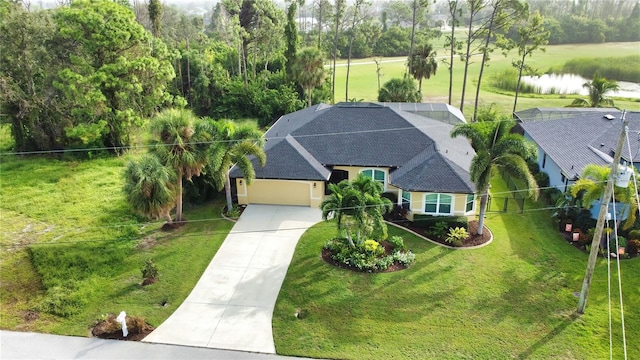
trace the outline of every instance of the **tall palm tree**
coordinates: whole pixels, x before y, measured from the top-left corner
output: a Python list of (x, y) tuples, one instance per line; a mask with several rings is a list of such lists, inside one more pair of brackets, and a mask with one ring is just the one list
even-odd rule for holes
[(201, 131), (196, 132), (196, 123), (199, 119), (189, 110), (183, 109), (168, 109), (156, 115), (151, 125), (153, 139), (151, 143), (151, 153), (157, 156), (164, 165), (174, 170), (177, 174), (176, 185), (177, 192), (176, 215), (176, 221), (182, 221), (182, 197), (183, 179), (189, 180), (194, 176), (199, 176), (202, 170), (207, 163), (207, 157), (206, 148), (208, 144), (200, 141), (205, 134)]
[(176, 190), (175, 186), (176, 176), (172, 169), (164, 166), (157, 157), (150, 154), (145, 154), (137, 161), (128, 161), (124, 174), (125, 180), (123, 190), (128, 203), (132, 206), (135, 211), (151, 219), (164, 218), (170, 223), (172, 220), (170, 214), (171, 209), (175, 206), (177, 198)]
[[(589, 208), (595, 200), (600, 200), (604, 194), (611, 170), (609, 166), (602, 166), (590, 164), (583, 169), (579, 180), (575, 182), (571, 189), (571, 194), (575, 199), (582, 193), (582, 203), (584, 207)], [(630, 228), (635, 222), (638, 209), (638, 204), (636, 200), (636, 190), (634, 182), (630, 182), (628, 188), (614, 186), (614, 195), (615, 199), (628, 205), (623, 206), (629, 206), (628, 216), (623, 227), (626, 229)]]
[(612, 99), (605, 96), (607, 92), (619, 90), (619, 86), (616, 81), (610, 81), (596, 73), (592, 81), (584, 83), (583, 86), (589, 90), (589, 99), (576, 99), (568, 106), (579, 107), (614, 107), (614, 102)]
[(306, 47), (298, 53), (294, 61), (292, 72), (296, 82), (307, 92), (308, 106), (312, 106), (312, 92), (314, 88), (321, 85), (325, 81), (324, 64), (324, 58), (320, 50), (314, 47)]
[(436, 53), (431, 44), (426, 44), (416, 49), (415, 53), (413, 53), (412, 58), (409, 60), (413, 66), (410, 67), (412, 76), (418, 81), (419, 85), (418, 87), (420, 92), (422, 93), (422, 79), (429, 79), (433, 75), (435, 75), (438, 67), (438, 62), (436, 59)]
[(456, 125), (451, 133), (451, 137), (463, 136), (469, 139), (476, 154), (472, 160), (470, 170), (470, 176), (481, 196), (479, 220), (478, 235), (482, 234), (491, 178), (495, 171), (499, 171), (516, 179), (522, 180), (527, 184), (530, 197), (537, 198), (538, 190), (536, 182), (528, 167), (525, 159), (536, 157), (535, 148), (526, 141), (523, 136), (510, 132), (516, 122), (503, 119), (499, 121), (463, 124)]
[(213, 178), (218, 190), (225, 188), (227, 204), (227, 212), (232, 209), (231, 187), (229, 173), (234, 164), (238, 166), (241, 170), (246, 183), (250, 185), (255, 176), (255, 171), (250, 157), (254, 156), (262, 167), (266, 164), (266, 153), (264, 152), (262, 134), (255, 126), (243, 125), (238, 126), (233, 122), (229, 120), (222, 120), (214, 121), (209, 119), (205, 120), (211, 129), (212, 136), (215, 141), (214, 145), (209, 149), (209, 157), (210, 161), (208, 167), (212, 172)]

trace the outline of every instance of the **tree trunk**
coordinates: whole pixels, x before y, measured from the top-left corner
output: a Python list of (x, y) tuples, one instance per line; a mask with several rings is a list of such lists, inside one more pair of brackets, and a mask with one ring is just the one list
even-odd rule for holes
[[(188, 55), (187, 57), (187, 97), (190, 105), (191, 103), (192, 105), (191, 96), (191, 87), (190, 68), (190, 59)], [(187, 37), (186, 42), (187, 55), (189, 52), (189, 40)]]
[(479, 96), (484, 67), (486, 62), (487, 55), (489, 43), (492, 32), (493, 20), (495, 18), (491, 17), (490, 23), (484, 47), (479, 76), (478, 77), (478, 81), (477, 85), (475, 98), (474, 107), (473, 121), (475, 122), (476, 120), (478, 108)]
[(452, 13), (451, 34), (451, 51), (450, 56), (449, 79), (449, 84), (448, 101), (449, 105), (452, 105), (452, 96), (453, 74), (454, 55), (455, 51), (455, 27), (456, 23), (455, 12), (455, 8)]
[(420, 0), (413, 0), (412, 13), (412, 25), (410, 42), (409, 63), (409, 74), (412, 74), (412, 65), (413, 60), (412, 56), (413, 56), (414, 43), (415, 29), (416, 14), (417, 2)]
[(484, 189), (482, 196), (481, 194), (480, 209), (479, 215), (478, 226), (477, 235), (482, 235), (483, 233), (484, 221), (488, 199), (488, 189)]
[(460, 111), (464, 114), (464, 103), (467, 79), (468, 69), (470, 58), (470, 52), (472, 37), (472, 20), (471, 18), (468, 30), (469, 31), (468, 35), (466, 52), (465, 57), (465, 64), (463, 78), (463, 82), (461, 96), (461, 100)]
[(311, 87), (309, 87), (308, 90), (308, 107), (311, 107), (312, 105), (312, 92), (313, 88)]
[(182, 213), (183, 201), (182, 197), (183, 187), (182, 181), (183, 183), (183, 175), (182, 170), (178, 170), (178, 179), (177, 184), (178, 188), (177, 191), (178, 195), (176, 205), (176, 221), (182, 221)]
[(516, 111), (517, 104), (519, 92), (519, 88), (521, 81), (522, 73), (524, 66), (524, 62), (526, 55), (527, 54), (524, 54), (521, 60), (522, 60), (519, 67), (519, 72), (518, 77), (515, 94), (514, 104), (512, 113), (515, 113)]
[[(332, 85), (332, 103), (335, 103), (335, 90), (336, 70), (337, 47), (338, 36), (339, 30), (339, 24), (340, 20), (338, 16), (336, 16), (335, 31), (334, 37), (333, 58), (333, 62)], [(336, 9), (336, 15), (340, 14), (339, 13), (339, 9)], [(338, 5), (339, 6), (338, 2), (336, 5)]]
[(319, 3), (319, 10), (318, 29), (318, 43), (317, 48), (320, 49), (321, 49), (321, 45), (322, 25), (322, 4), (323, 6), (322, 0), (320, 0)]
[(227, 205), (227, 212), (231, 211), (233, 207), (231, 190), (230, 175), (229, 177), (230, 172), (229, 168), (226, 172), (225, 186), (225, 190)]
[(346, 76), (345, 97), (345, 101), (349, 101), (348, 95), (349, 87), (350, 63), (352, 55), (352, 49), (353, 39), (355, 35), (355, 27), (359, 10), (359, 4), (358, 0), (356, 0), (350, 35), (349, 40), (348, 54), (347, 71)]

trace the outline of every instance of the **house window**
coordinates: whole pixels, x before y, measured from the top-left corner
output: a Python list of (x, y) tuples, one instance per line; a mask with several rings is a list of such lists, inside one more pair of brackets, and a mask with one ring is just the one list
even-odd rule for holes
[(424, 201), (424, 213), (434, 215), (452, 215), (452, 204), (453, 196), (445, 194), (426, 194)]
[(402, 208), (405, 209), (410, 210), (411, 198), (411, 193), (403, 190), (402, 193)]
[(386, 189), (386, 175), (385, 171), (377, 169), (366, 169), (361, 171), (361, 174), (373, 179), (378, 182), (380, 182)]
[(545, 168), (546, 160), (546, 153), (543, 154), (542, 164), (542, 168)]
[(469, 212), (473, 210), (474, 206), (474, 201), (475, 197), (474, 194), (468, 194), (466, 198), (466, 203), (465, 212)]

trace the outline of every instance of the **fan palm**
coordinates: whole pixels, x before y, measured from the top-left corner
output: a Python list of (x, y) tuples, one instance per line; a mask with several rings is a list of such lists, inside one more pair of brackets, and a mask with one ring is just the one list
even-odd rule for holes
[(619, 90), (619, 86), (616, 81), (610, 81), (596, 73), (592, 81), (583, 84), (583, 86), (589, 90), (589, 99), (575, 99), (569, 106), (582, 107), (613, 107), (614, 103), (612, 99), (605, 96), (607, 92)]
[(427, 44), (418, 48), (410, 60), (412, 63), (411, 70), (411, 74), (418, 82), (418, 88), (421, 94), (422, 92), (422, 83), (423, 79), (429, 79), (433, 75), (435, 75), (438, 67), (438, 62), (436, 59), (436, 53), (431, 44)]
[(308, 102), (308, 106), (312, 106), (312, 90), (323, 83), (325, 79), (324, 66), (324, 58), (320, 50), (314, 47), (308, 47), (301, 50), (296, 56), (292, 71), (297, 82), (307, 93)]
[[(601, 199), (604, 194), (611, 170), (609, 166), (602, 166), (591, 164), (585, 167), (582, 172), (579, 180), (575, 182), (571, 189), (571, 194), (575, 199), (582, 193), (582, 203), (584, 207), (590, 207), (594, 201)], [(629, 186), (625, 188), (619, 187), (614, 185), (614, 198), (618, 201), (628, 204), (629, 208), (628, 216), (624, 224), (625, 229), (630, 228), (635, 222), (638, 209), (638, 204), (636, 200), (636, 188), (634, 182), (630, 182)]]
[(151, 153), (157, 156), (164, 165), (174, 170), (177, 176), (176, 183), (177, 198), (176, 207), (176, 221), (182, 221), (182, 197), (183, 179), (191, 180), (192, 176), (199, 176), (202, 170), (207, 163), (207, 156), (206, 149), (208, 144), (202, 141), (204, 133), (196, 130), (197, 119), (190, 110), (182, 109), (168, 109), (158, 114), (153, 120), (151, 128), (153, 138), (152, 142)]
[(165, 167), (156, 156), (145, 154), (137, 161), (128, 161), (124, 175), (125, 181), (123, 189), (127, 201), (133, 208), (137, 212), (151, 219), (166, 218), (168, 222), (171, 222), (170, 210), (175, 206), (177, 198), (175, 186), (176, 176), (172, 169)]
[(529, 196), (537, 199), (538, 191), (536, 182), (528, 167), (525, 159), (535, 158), (535, 148), (526, 141), (523, 136), (510, 132), (516, 122), (505, 120), (497, 121), (459, 124), (455, 126), (451, 133), (451, 137), (463, 136), (469, 139), (476, 154), (472, 160), (470, 168), (470, 179), (475, 183), (477, 190), (481, 195), (478, 234), (482, 234), (491, 178), (496, 170), (513, 178), (524, 181), (528, 188)]
[(229, 173), (234, 164), (239, 167), (247, 184), (250, 184), (255, 177), (255, 170), (251, 161), (251, 156), (256, 158), (260, 166), (266, 165), (266, 154), (264, 151), (262, 132), (254, 126), (246, 125), (242, 125), (238, 126), (230, 120), (222, 120), (214, 121), (210, 119), (206, 121), (211, 130), (212, 136), (215, 141), (214, 145), (209, 149), (209, 156), (210, 162), (208, 168), (211, 169), (214, 182), (219, 190), (225, 188), (228, 212), (232, 209), (232, 205), (231, 187)]
[(420, 92), (416, 89), (415, 82), (409, 76), (404, 76), (404, 78), (393, 78), (386, 82), (379, 91), (378, 101), (383, 102), (421, 102), (421, 97)]

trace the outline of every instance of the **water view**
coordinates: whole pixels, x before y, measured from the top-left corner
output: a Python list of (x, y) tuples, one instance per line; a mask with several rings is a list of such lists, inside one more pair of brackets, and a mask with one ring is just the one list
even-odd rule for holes
[[(582, 86), (591, 79), (586, 79), (578, 75), (570, 74), (545, 74), (541, 76), (523, 76), (522, 81), (526, 84), (539, 88), (541, 94), (573, 94), (588, 95), (588, 90)], [(640, 98), (640, 84), (628, 82), (618, 81), (620, 90), (613, 92), (607, 93), (608, 97)]]

